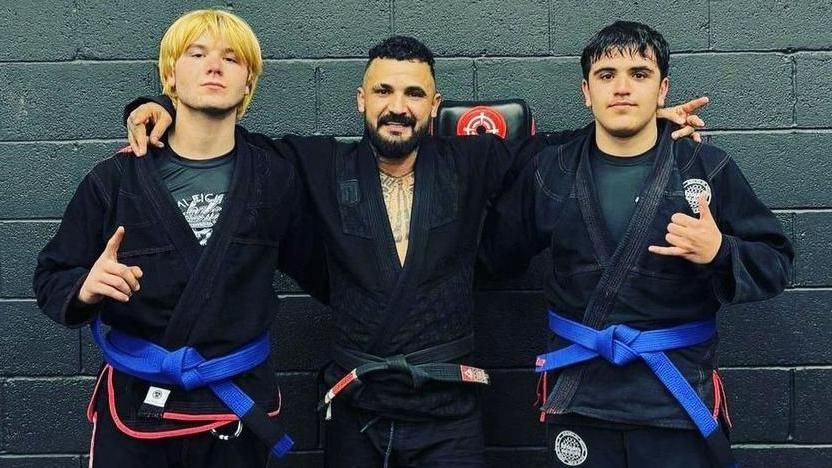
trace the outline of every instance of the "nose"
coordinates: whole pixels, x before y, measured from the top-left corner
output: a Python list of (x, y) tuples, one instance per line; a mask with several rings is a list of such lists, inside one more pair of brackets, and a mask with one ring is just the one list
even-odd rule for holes
[(406, 110), (405, 97), (403, 93), (395, 93), (389, 103), (388, 107), (390, 112), (398, 114), (403, 114)]
[(223, 70), (223, 59), (221, 55), (215, 54), (209, 54), (207, 57), (207, 72), (211, 74), (221, 74)]
[(630, 82), (629, 77), (625, 76), (616, 76), (614, 84), (614, 91), (616, 95), (628, 95), (630, 92)]

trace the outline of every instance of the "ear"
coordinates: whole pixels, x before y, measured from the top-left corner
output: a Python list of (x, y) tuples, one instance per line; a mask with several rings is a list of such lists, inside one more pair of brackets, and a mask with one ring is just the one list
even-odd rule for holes
[(363, 114), (365, 111), (365, 96), (364, 92), (363, 87), (358, 87), (356, 94), (356, 102), (358, 111)]
[[(168, 63), (169, 67), (167, 69), (168, 73), (164, 76), (164, 85), (170, 89), (175, 91), (175, 80), (176, 60), (169, 60)], [(161, 63), (160, 66), (161, 69)]]
[(658, 97), (658, 103), (657, 101), (659, 107), (665, 107), (666, 97), (669, 91), (669, 79), (670, 78), (666, 77), (661, 80)]
[(585, 105), (586, 107), (591, 109), (591, 98), (588, 81), (585, 79), (583, 79), (581, 85), (581, 90), (584, 97)]
[(442, 98), (441, 94), (437, 92), (434, 96), (434, 97), (431, 110), (431, 117), (434, 118), (438, 115), (438, 109), (441, 104)]
[(175, 74), (176, 73), (172, 72), (166, 76), (165, 79), (165, 84), (169, 89), (174, 90), (175, 90)]

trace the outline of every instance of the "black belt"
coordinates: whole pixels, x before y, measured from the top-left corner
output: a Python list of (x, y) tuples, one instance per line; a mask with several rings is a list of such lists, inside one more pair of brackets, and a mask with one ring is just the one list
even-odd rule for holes
[(464, 383), (489, 384), (489, 374), (483, 369), (465, 365), (446, 362), (461, 358), (471, 353), (474, 347), (474, 338), (472, 334), (460, 339), (414, 352), (406, 355), (400, 354), (385, 358), (358, 351), (347, 349), (337, 345), (333, 346), (333, 360), (344, 369), (352, 369), (328, 390), (319, 408), (329, 407), (334, 398), (348, 388), (353, 389), (363, 384), (361, 378), (367, 375), (380, 372), (389, 372), (406, 374), (411, 377), (413, 387), (418, 388), (428, 381), (438, 381)]

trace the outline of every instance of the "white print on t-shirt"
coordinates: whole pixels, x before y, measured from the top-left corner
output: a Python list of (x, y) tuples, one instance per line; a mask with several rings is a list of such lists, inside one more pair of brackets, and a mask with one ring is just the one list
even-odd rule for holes
[(191, 199), (180, 199), (177, 203), (197, 239), (202, 246), (206, 245), (212, 233), (213, 229), (222, 209), (222, 202), (225, 194), (203, 193), (191, 195)]

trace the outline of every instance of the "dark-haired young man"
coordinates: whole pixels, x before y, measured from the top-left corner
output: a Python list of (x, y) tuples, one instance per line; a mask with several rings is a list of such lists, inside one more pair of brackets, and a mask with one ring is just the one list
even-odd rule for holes
[[(399, 466), (464, 467), (484, 466), (484, 446), (476, 384), (488, 381), (485, 372), (462, 364), (472, 350), (473, 274), (481, 221), (487, 201), (501, 190), (515, 160), (500, 140), (493, 137), (437, 138), (428, 136), (429, 121), (435, 116), (441, 99), (434, 80), (434, 58), (430, 50), (414, 38), (395, 36), (373, 47), (356, 97), (358, 111), (364, 115), (365, 133), (358, 143), (339, 142), (330, 137), (288, 137), (274, 141), (262, 135), (249, 134), (247, 139), (257, 145), (272, 147), (294, 163), (307, 189), (326, 244), (334, 325), (331, 363), (324, 371), (324, 380), (332, 389), (327, 394), (326, 462), (329, 467)], [(541, 135), (517, 148), (519, 160), (565, 138), (567, 134)], [(133, 124), (144, 121), (139, 109), (133, 115)], [(131, 141), (144, 136), (143, 129), (132, 132)]]
[(694, 468), (733, 465), (724, 427), (727, 416), (721, 381), (717, 372), (715, 317), (726, 305), (769, 298), (781, 292), (789, 281), (793, 250), (774, 214), (759, 201), (732, 158), (717, 148), (688, 140), (672, 141), (668, 124), (656, 121), (656, 113), (668, 90), (669, 47), (660, 34), (643, 24), (619, 21), (597, 32), (582, 52), (583, 95), (596, 120), (587, 133), (562, 145), (549, 147), (534, 157), (486, 220), (482, 250), (484, 263), (497, 271), (519, 267), (538, 251), (550, 247), (553, 267), (546, 275), (545, 290), (556, 351), (537, 357), (538, 371), (560, 371), (542, 409), (549, 423), (549, 440), (553, 466)]

